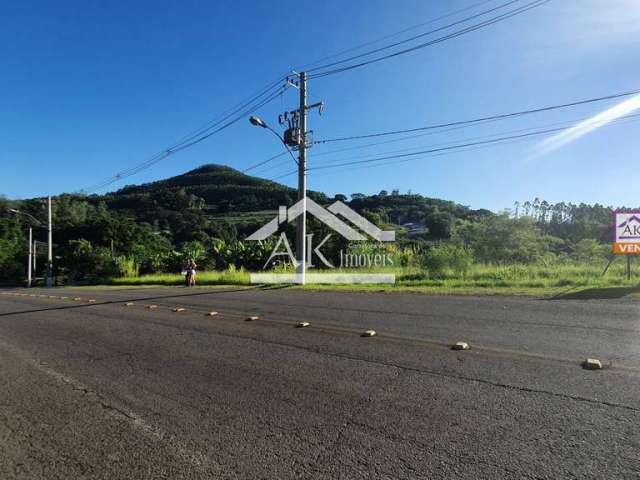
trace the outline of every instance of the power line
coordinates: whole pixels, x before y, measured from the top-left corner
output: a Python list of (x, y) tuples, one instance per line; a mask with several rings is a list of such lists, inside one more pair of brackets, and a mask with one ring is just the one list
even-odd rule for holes
[(318, 64), (322, 62), (360, 49), (380, 42), (403, 34), (421, 27), (435, 23), (439, 21), (476, 8), (494, 1), (496, 0), (485, 0), (440, 16), (428, 21), (408, 27), (394, 33), (388, 34), (373, 40), (351, 47), (323, 57), (315, 61), (301, 65), (295, 68), (296, 71), (300, 71)]
[[(401, 137), (389, 140), (374, 142), (337, 149), (318, 153), (314, 153), (310, 156), (312, 160), (319, 157), (347, 151), (363, 149), (375, 146), (406, 141), (427, 136), (438, 135), (452, 131), (463, 129), (482, 124), (480, 121), (479, 123), (473, 124), (462, 125), (445, 129)], [(281, 152), (281, 153), (244, 170), (243, 173), (255, 167), (262, 166), (275, 159), (284, 156), (287, 152)], [(271, 165), (271, 168), (277, 168), (290, 162), (287, 160)]]
[(367, 52), (356, 55), (334, 62), (313, 68), (307, 70), (311, 73), (315, 71), (324, 69), (352, 61), (402, 45), (413, 41), (448, 29), (468, 22), (507, 7), (513, 4), (517, 3), (522, 0), (511, 0), (495, 7), (478, 13), (454, 22), (400, 41), (371, 50)]
[[(316, 67), (308, 70), (310, 72), (318, 71), (323, 69), (377, 53), (399, 45), (407, 43), (423, 37), (473, 20), (480, 17), (510, 6), (522, 0), (511, 0), (495, 7), (481, 12), (444, 26), (412, 37), (404, 40), (335, 62)], [(501, 21), (551, 1), (552, 0), (535, 0), (535, 1), (500, 15), (492, 18), (474, 26), (466, 27), (471, 31), (496, 22)], [(363, 63), (342, 68), (334, 71), (322, 72), (309, 76), (312, 78), (323, 76), (339, 71), (343, 71), (349, 69), (409, 52), (417, 48), (422, 48), (429, 45), (425, 44), (421, 46), (414, 47)], [(463, 9), (443, 16), (426, 23), (422, 24), (423, 25), (442, 19), (490, 2), (484, 1)], [(246, 168), (245, 172), (266, 164), (283, 155), (284, 152)], [(417, 25), (386, 37), (392, 37), (417, 27)], [(439, 38), (427, 44), (437, 43), (444, 41), (445, 37)], [(464, 30), (450, 35), (458, 36), (468, 31)], [(321, 143), (339, 140), (328, 140), (324, 141), (314, 142), (314, 144)], [(332, 57), (338, 56), (346, 52), (345, 51), (332, 55)], [(358, 46), (347, 50), (353, 50), (363, 47)], [(380, 40), (378, 40), (369, 43), (376, 43)]]
[[(90, 192), (101, 189), (118, 181), (136, 174), (156, 164), (169, 156), (199, 143), (234, 124), (246, 115), (253, 112), (271, 101), (283, 92), (284, 88), (275, 92), (271, 91), (284, 79), (281, 77), (247, 101), (238, 105), (220, 119), (209, 122), (199, 129), (184, 137), (175, 144), (159, 152), (144, 162), (124, 170), (90, 187), (86, 191)], [(431, 31), (422, 33), (413, 37), (335, 62), (316, 67), (309, 71), (325, 70), (329, 67), (345, 63), (374, 54), (459, 25), (507, 7), (522, 0), (513, 0)], [(524, 6), (449, 35), (446, 38), (451, 38), (502, 20), (536, 7), (551, 0), (537, 0)], [(488, 3), (492, 0), (486, 0), (437, 18), (428, 22), (405, 29), (372, 42), (339, 52), (329, 57), (334, 58), (349, 52), (420, 27), (477, 7)], [(359, 64), (343, 67), (337, 70), (342, 71), (389, 58), (445, 40), (445, 36), (426, 44), (420, 45)], [(266, 164), (287, 152), (284, 152), (248, 168), (245, 172)], [(323, 76), (338, 72), (329, 70), (316, 73), (313, 77)], [(235, 117), (233, 116), (243, 109), (247, 109)]]
[(423, 131), (463, 125), (481, 123), (500, 120), (509, 118), (550, 111), (609, 100), (615, 99), (638, 94), (640, 90), (633, 90), (604, 96), (581, 100), (568, 103), (554, 105), (510, 113), (500, 114), (459, 121), (437, 124), (409, 129), (382, 132), (353, 136), (335, 138), (316, 141), (313, 144), (321, 144), (362, 139)]
[[(453, 143), (460, 142), (472, 142), (478, 140), (491, 139), (496, 137), (540, 130), (541, 129), (547, 129), (554, 127), (562, 126), (561, 130), (574, 127), (591, 117), (584, 117), (565, 121), (514, 130), (469, 138), (424, 146), (421, 148), (434, 148), (442, 146), (447, 146)], [(382, 152), (377, 155), (386, 155), (399, 153), (421, 147), (415, 146), (392, 151)], [(612, 121), (612, 123), (618, 123), (628, 119), (640, 116), (640, 114), (628, 114)], [(339, 158), (338, 162), (346, 160), (357, 159), (363, 159), (362, 156), (340, 159)], [(373, 157), (368, 159), (374, 161), (379, 157)], [(329, 166), (333, 165), (331, 162)]]
[[(206, 134), (209, 130), (216, 127), (225, 118), (211, 121), (181, 139), (174, 145), (166, 149), (159, 152), (146, 161), (140, 164), (124, 170), (86, 189), (85, 191), (91, 191), (98, 190), (129, 176), (135, 175), (141, 171), (154, 165), (168, 156), (173, 153), (184, 144), (191, 144), (191, 142)], [(318, 60), (308, 65), (315, 65), (330, 58), (334, 58), (349, 52), (354, 51), (369, 45), (377, 43), (383, 40), (397, 36), (425, 25), (431, 24), (444, 19), (489, 3), (495, 0), (485, 0), (469, 6), (441, 16), (427, 22), (412, 26), (370, 42), (363, 44), (341, 51)], [(286, 151), (258, 164), (251, 166), (244, 170), (246, 172), (263, 165), (274, 159), (284, 155)], [(253, 99), (257, 98), (284, 79), (281, 77), (274, 82), (270, 84), (264, 89), (253, 97)], [(233, 114), (237, 108), (242, 108), (242, 102), (223, 114)]]
[[(425, 158), (463, 151), (469, 151), (501, 144), (514, 143), (518, 141), (528, 140), (543, 135), (549, 135), (569, 129), (580, 123), (581, 119), (559, 128), (546, 128), (542, 130), (537, 129), (526, 133), (514, 135), (505, 135), (506, 132), (476, 138), (490, 138), (487, 140), (471, 141), (475, 139), (461, 140), (465, 143), (459, 143), (442, 147), (433, 148), (434, 146), (424, 150), (404, 154), (388, 155), (380, 157), (366, 158), (359, 160), (328, 164), (310, 168), (307, 170), (329, 170), (349, 166), (360, 165), (360, 168), (368, 168), (387, 165), (392, 165)], [(606, 126), (637, 121), (640, 114), (629, 114), (614, 120)], [(296, 171), (288, 172), (271, 179), (273, 181), (292, 175)], [(513, 132), (527, 131), (532, 129), (521, 129)], [(393, 160), (385, 163), (376, 163), (384, 160)], [(497, 135), (504, 135), (498, 138), (491, 138)]]
[[(285, 151), (275, 155), (265, 160), (253, 165), (246, 168), (246, 169), (242, 170), (242, 173), (245, 173), (259, 167), (264, 165), (276, 159), (286, 155), (288, 154), (288, 150), (285, 150)], [(287, 162), (289, 161), (287, 158)]]
[[(339, 73), (372, 64), (434, 45), (466, 34), (503, 21), (520, 14), (543, 5), (552, 0), (536, 0), (525, 5), (470, 26), (427, 42), (376, 58), (349, 65), (312, 74), (309, 78), (318, 78)], [(313, 71), (328, 67), (333, 64), (329, 64), (324, 66), (314, 68)], [(369, 52), (356, 57), (367, 56), (374, 52)], [(503, 5), (509, 5), (519, 0), (513, 0)], [(483, 13), (479, 13), (475, 17), (483, 15)], [(342, 63), (348, 60), (344, 61), (334, 63)]]
[[(104, 180), (96, 185), (90, 187), (89, 191), (101, 189), (124, 178), (134, 175), (154, 165), (160, 161), (177, 152), (201, 142), (238, 121), (241, 117), (236, 118), (218, 128), (214, 128), (248, 104), (244, 104), (218, 122), (208, 125), (186, 137), (176, 144), (160, 152), (141, 164), (118, 173), (114, 176)], [(455, 37), (511, 17), (518, 14), (546, 3), (551, 0), (537, 0), (506, 13), (436, 40), (362, 63), (324, 72), (317, 73), (312, 77), (324, 76), (360, 66), (389, 58)], [(310, 71), (316, 71), (374, 54), (437, 32), (459, 25), (509, 6), (521, 0), (513, 0), (442, 27), (368, 52), (335, 62), (311, 69)], [(266, 101), (245, 112), (241, 116), (251, 113), (276, 97), (269, 97)], [(271, 158), (250, 167), (245, 172), (263, 165), (280, 156), (277, 155)], [(251, 100), (259, 98), (268, 92), (271, 87), (269, 87)], [(442, 18), (455, 14), (456, 12), (440, 18)], [(276, 96), (283, 92), (279, 91)]]
[[(175, 149), (196, 138), (204, 134), (208, 131), (217, 126), (242, 108), (257, 100), (271, 91), (282, 81), (282, 77), (279, 81), (273, 82), (264, 89), (254, 95), (248, 100), (240, 102), (230, 109), (222, 113), (220, 118), (211, 121), (207, 124), (199, 129), (184, 137), (171, 147), (170, 147), (162, 151), (155, 155), (162, 155), (168, 150)], [(130, 168), (132, 169), (124, 170), (121, 174), (137, 168), (137, 167)]]
[(134, 175), (154, 165), (160, 161), (178, 152), (203, 141), (213, 135), (227, 128), (249, 114), (260, 108), (277, 97), (287, 87), (283, 87), (282, 89), (272, 94), (258, 103), (250, 106), (244, 111), (223, 125), (219, 126), (222, 122), (230, 118), (233, 114), (238, 112), (242, 107), (246, 106), (249, 102), (243, 104), (240, 108), (236, 109), (211, 126), (216, 128), (198, 136), (189, 136), (184, 140), (158, 153), (148, 160), (138, 165), (118, 173), (114, 176), (104, 180), (98, 184), (90, 188), (89, 191), (93, 191), (101, 189), (124, 178)]
[[(425, 132), (400, 138), (359, 145), (313, 154), (311, 158), (352, 150), (413, 139), (452, 131), (495, 122), (507, 119), (583, 105), (621, 98), (638, 94), (640, 90), (623, 92), (566, 103), (541, 107), (509, 113), (499, 114), (471, 119), (431, 125), (409, 129), (398, 130), (382, 132), (314, 141), (314, 145), (389, 136), (408, 133)], [(245, 172), (257, 168), (285, 155), (285, 151), (249, 167), (242, 172)], [(280, 162), (272, 167), (276, 168), (289, 162)]]
[(367, 159), (308, 168), (308, 170), (318, 170), (343, 166), (376, 162), (381, 160), (396, 159), (412, 157), (419, 155), (439, 152), (466, 147), (473, 146), (491, 144), (507, 140), (517, 139), (556, 133), (571, 127), (560, 127), (521, 134), (502, 137), (494, 139), (471, 142), (443, 147), (402, 154), (393, 155), (371, 159)]
[(124, 170), (86, 189), (85, 192), (94, 192), (112, 184), (118, 181), (136, 174), (156, 164), (166, 158), (176, 153), (199, 143), (219, 132), (223, 130), (272, 101), (284, 92), (288, 88), (286, 84), (276, 89), (277, 86), (284, 78), (274, 82), (246, 101), (240, 103), (230, 111), (217, 120), (211, 122), (206, 126), (185, 137), (175, 144), (156, 154), (149, 159), (142, 163)]

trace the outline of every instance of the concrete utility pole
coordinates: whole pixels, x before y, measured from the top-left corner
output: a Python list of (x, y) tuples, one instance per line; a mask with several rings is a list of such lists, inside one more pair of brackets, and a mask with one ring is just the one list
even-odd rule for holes
[(46, 287), (49, 288), (53, 286), (53, 257), (52, 234), (52, 203), (51, 196), (48, 196), (48, 249), (47, 270)]
[[(27, 288), (31, 287), (32, 281), (32, 270), (35, 271), (35, 240), (33, 240), (33, 231), (32, 226), (33, 225), (29, 224), (28, 237), (28, 248), (27, 271)], [(17, 215), (21, 215), (27, 217), (30, 221), (34, 222), (36, 226), (42, 226), (41, 222), (39, 222), (36, 218), (29, 214), (15, 209), (8, 209), (9, 212)], [(31, 266), (33, 261), (33, 267)]]
[(28, 251), (27, 274), (27, 288), (30, 288), (32, 284), (32, 271), (33, 237), (32, 227), (33, 226), (29, 225), (28, 243)]
[[(301, 213), (297, 218), (296, 241), (296, 272), (295, 279), (297, 284), (306, 284), (306, 264), (307, 260), (306, 249), (307, 245), (306, 232), (306, 211), (307, 207), (306, 194), (306, 169), (307, 127), (307, 112), (312, 109), (317, 108), (321, 114), (325, 103), (319, 102), (312, 105), (307, 105), (307, 72), (295, 73), (291, 75), (298, 77), (298, 81), (293, 80), (290, 75), (286, 78), (288, 85), (299, 89), (300, 94), (299, 109), (284, 113), (279, 116), (279, 123), (283, 125), (288, 122), (288, 128), (285, 132), (284, 138), (263, 120), (256, 116), (252, 116), (248, 119), (252, 125), (261, 127), (269, 130), (280, 139), (293, 159), (298, 165), (298, 200), (301, 204), (302, 209)], [(297, 148), (299, 155), (297, 161), (290, 148), (291, 147)]]
[(296, 270), (296, 283), (304, 285), (306, 282), (306, 180), (306, 139), (307, 117), (307, 79), (306, 72), (301, 72), (299, 89), (300, 97), (300, 105), (299, 109), (300, 121), (298, 173), (298, 200), (302, 202), (302, 213), (297, 217), (296, 248), (297, 263)]

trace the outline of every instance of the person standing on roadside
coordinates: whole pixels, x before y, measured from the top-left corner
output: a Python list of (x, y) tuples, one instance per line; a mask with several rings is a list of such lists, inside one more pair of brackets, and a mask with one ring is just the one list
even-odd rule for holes
[(192, 259), (189, 259), (188, 265), (187, 268), (187, 286), (195, 286), (196, 280), (196, 270), (197, 266), (196, 262)]

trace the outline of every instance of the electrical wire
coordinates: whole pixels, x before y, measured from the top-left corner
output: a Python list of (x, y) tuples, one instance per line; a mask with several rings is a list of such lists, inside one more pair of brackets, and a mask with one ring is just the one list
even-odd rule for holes
[[(381, 152), (377, 155), (387, 155), (405, 152), (419, 148), (434, 148), (454, 144), (457, 142), (471, 142), (479, 140), (491, 139), (496, 137), (534, 131), (562, 126), (562, 129), (571, 128), (586, 120), (591, 117), (581, 118), (541, 125), (502, 132), (463, 139), (422, 146), (416, 146), (385, 152)], [(629, 114), (612, 121), (613, 124), (628, 119), (640, 116), (640, 114)], [(357, 157), (343, 158), (335, 161), (341, 162), (342, 161), (356, 159), (363, 159), (362, 155)], [(378, 157), (373, 157), (369, 160), (374, 160)], [(326, 165), (332, 165), (331, 163)]]
[[(368, 168), (403, 163), (420, 159), (465, 151), (470, 151), (493, 146), (534, 139), (539, 136), (555, 134), (573, 127), (583, 120), (583, 118), (568, 125), (558, 128), (546, 128), (542, 130), (537, 129), (529, 132), (528, 129), (517, 130), (514, 132), (527, 131), (527, 133), (505, 136), (505, 132), (477, 138), (487, 138), (499, 135), (503, 136), (486, 140), (471, 141), (475, 139), (460, 140), (464, 142), (435, 148), (431, 147), (427, 149), (409, 153), (379, 157), (368, 158), (352, 161), (339, 161), (342, 163), (335, 163), (313, 167), (308, 167), (306, 171), (311, 171), (335, 169), (343, 167), (359, 165), (359, 168)], [(640, 120), (640, 114), (629, 114), (615, 120), (605, 126), (613, 126), (617, 124), (628, 123)], [(270, 179), (274, 181), (294, 174), (298, 170), (294, 170)], [(385, 160), (393, 160), (385, 163), (377, 163)]]
[(459, 121), (431, 125), (409, 129), (381, 132), (376, 133), (352, 136), (335, 138), (315, 141), (314, 144), (321, 144), (362, 139), (423, 131), (470, 124), (485, 123), (501, 120), (509, 118), (550, 111), (593, 103), (635, 95), (640, 93), (640, 89), (630, 91), (612, 94), (604, 96), (580, 100), (568, 103), (553, 105), (515, 112), (494, 115)]
[(307, 168), (307, 171), (324, 169), (329, 168), (334, 168), (342, 166), (377, 162), (382, 160), (406, 158), (407, 157), (413, 157), (419, 155), (433, 153), (466, 147), (473, 146), (491, 144), (507, 140), (531, 137), (560, 132), (572, 127), (555, 128), (502, 137), (494, 139), (471, 142), (443, 147), (429, 149), (416, 152), (401, 154), (391, 155), (383, 157), (353, 161), (329, 165)]
[[(210, 122), (183, 138), (173, 145), (157, 153), (146, 161), (117, 173), (88, 188), (83, 192), (93, 192), (104, 188), (118, 181), (136, 174), (156, 164), (166, 158), (176, 153), (199, 143), (227, 128), (235, 123), (245, 116), (257, 110), (282, 94), (287, 87), (287, 85), (273, 93), (273, 89), (286, 77), (280, 77), (246, 102), (242, 102), (234, 107), (221, 118)], [(315, 78), (333, 74), (390, 58), (453, 38), (506, 19), (546, 3), (551, 0), (537, 0), (515, 9), (435, 40), (377, 58), (332, 70), (325, 69), (372, 55), (473, 20), (510, 6), (522, 0), (512, 0), (495, 7), (427, 32), (354, 56), (310, 69), (309, 72), (319, 72), (309, 78)], [(487, 0), (437, 18), (431, 21), (411, 27), (366, 44), (342, 51), (325, 58), (334, 58), (363, 47), (401, 34), (424, 25), (443, 19), (488, 3), (491, 0)], [(288, 152), (283, 152), (246, 169), (245, 172), (264, 165)], [(336, 139), (327, 141), (340, 141)]]
[[(308, 72), (313, 72), (331, 67), (380, 52), (453, 27), (468, 22), (510, 6), (522, 0), (511, 0), (497, 6), (433, 30), (419, 34), (410, 38), (381, 47), (362, 54), (357, 55), (335, 62), (309, 69)], [(552, 0), (536, 0), (534, 1), (470, 27), (466, 27), (471, 31), (506, 19), (546, 3)], [(359, 64), (341, 68), (334, 72), (342, 71), (378, 61), (427, 46), (433, 43), (438, 43), (444, 40), (444, 36), (426, 44), (417, 46), (376, 59)], [(244, 172), (252, 170), (268, 163), (284, 154), (284, 152), (253, 165), (244, 170)], [(489, 2), (480, 2), (480, 3), (438, 18), (428, 23), (432, 23), (436, 21)], [(334, 71), (328, 71), (310, 75), (310, 79), (327, 75)], [(331, 141), (340, 141), (343, 139), (331, 139), (329, 140), (314, 142), (314, 144), (330, 142)], [(449, 35), (459, 36), (464, 33), (468, 33), (465, 28), (465, 31), (455, 32)], [(400, 34), (415, 27), (414, 26), (387, 37), (391, 37)], [(344, 53), (344, 51), (331, 56), (338, 56)], [(354, 47), (350, 50), (357, 49), (362, 46)], [(369, 136), (361, 136), (360, 138), (366, 138)], [(377, 40), (370, 43), (377, 43)], [(476, 123), (481, 120), (475, 120)], [(417, 131), (413, 129), (411, 131)]]
[[(281, 91), (278, 91), (257, 104), (253, 105), (236, 117), (219, 127), (198, 136), (190, 136), (181, 142), (155, 155), (150, 159), (143, 163), (123, 171), (90, 188), (89, 191), (93, 191), (101, 189), (124, 178), (134, 175), (154, 165), (160, 161), (178, 152), (203, 141), (215, 134), (227, 128), (241, 119), (245, 116), (255, 111), (271, 101), (279, 95)], [(230, 114), (224, 117), (213, 126), (218, 126), (221, 122), (228, 119), (232, 114), (237, 112), (238, 108)]]
[(371, 50), (367, 52), (356, 55), (334, 62), (326, 64), (306, 70), (310, 73), (345, 63), (372, 55), (416, 40), (448, 29), (468, 22), (510, 6), (521, 1), (522, 0), (511, 0), (495, 7), (478, 13), (454, 22), (400, 41)]
[(286, 90), (288, 86), (284, 85), (276, 89), (277, 84), (283, 79), (279, 79), (278, 83), (274, 82), (254, 96), (250, 99), (239, 104), (221, 118), (212, 122), (207, 126), (183, 138), (179, 142), (156, 154), (149, 159), (142, 163), (124, 170), (84, 190), (85, 193), (94, 192), (104, 188), (118, 181), (136, 174), (154, 165), (172, 155), (197, 144), (220, 132), (274, 100)]
[[(343, 72), (393, 58), (402, 55), (440, 43), (466, 34), (503, 21), (526, 12), (550, 2), (552, 0), (536, 0), (525, 5), (465, 28), (427, 42), (385, 55), (358, 63), (316, 73), (309, 75), (309, 79), (319, 78)], [(313, 68), (314, 72), (320, 68), (326, 68), (327, 66)], [(366, 56), (372, 53), (360, 55)]]
[(393, 38), (413, 30), (435, 23), (439, 21), (493, 2), (494, 0), (485, 0), (440, 16), (428, 21), (408, 27), (394, 33), (388, 34), (373, 40), (351, 47), (323, 57), (315, 61), (298, 66), (293, 70), (301, 71), (306, 68), (314, 66), (320, 63), (366, 47), (388, 39)]
[[(523, 116), (605, 101), (621, 98), (638, 94), (640, 90), (633, 90), (559, 104), (514, 112), (494, 115), (465, 120), (443, 123), (408, 129), (382, 132), (314, 141), (311, 145), (319, 145), (331, 143), (389, 136), (408, 133), (425, 132), (394, 139), (353, 146), (320, 153), (313, 153), (309, 154), (310, 159), (335, 153), (404, 141), (426, 136), (435, 135), (457, 130)], [(286, 155), (285, 151), (249, 167), (242, 172), (246, 172), (265, 165), (276, 159)], [(272, 168), (278, 168), (289, 160), (272, 165)]]
[[(288, 154), (288, 150), (284, 151), (258, 163), (246, 168), (246, 169), (242, 170), (242, 173), (246, 173), (254, 169), (264, 165), (278, 158), (280, 158)], [(289, 161), (287, 158), (287, 162)]]

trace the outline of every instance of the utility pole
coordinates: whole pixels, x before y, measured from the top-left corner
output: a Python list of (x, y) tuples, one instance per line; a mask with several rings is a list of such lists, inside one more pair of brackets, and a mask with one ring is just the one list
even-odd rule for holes
[(51, 196), (48, 196), (48, 247), (47, 270), (46, 287), (49, 288), (53, 286), (53, 258), (52, 235), (52, 203)]
[(32, 260), (33, 236), (32, 227), (33, 226), (29, 225), (28, 244), (28, 251), (27, 274), (27, 288), (30, 288), (32, 284)]
[[(33, 238), (33, 227), (31, 223), (29, 223), (28, 238), (28, 248), (27, 271), (27, 288), (31, 287), (32, 281), (32, 272), (35, 271), (35, 250), (36, 242)], [(24, 212), (14, 209), (8, 209), (9, 212), (17, 215), (21, 215), (26, 217), (31, 221), (29, 222), (33, 222), (38, 226), (42, 226), (41, 222), (36, 218), (28, 213)]]
[(307, 117), (307, 81), (306, 72), (301, 72), (299, 89), (300, 99), (299, 116), (300, 114), (300, 124), (298, 172), (298, 201), (302, 201), (302, 212), (297, 219), (296, 254), (297, 258), (296, 275), (296, 283), (304, 285), (306, 282), (306, 209), (307, 205), (306, 198), (306, 139)]
[[(298, 201), (301, 205), (301, 212), (297, 217), (296, 240), (296, 270), (295, 281), (299, 284), (306, 284), (306, 263), (307, 259), (306, 250), (307, 245), (306, 232), (306, 212), (307, 208), (306, 187), (306, 150), (308, 146), (307, 139), (307, 133), (313, 133), (307, 131), (307, 111), (317, 108), (321, 115), (324, 107), (324, 102), (318, 102), (307, 106), (307, 72), (298, 73), (294, 72), (287, 78), (287, 84), (299, 89), (299, 108), (292, 111), (285, 112), (277, 117), (280, 125), (288, 124), (288, 128), (284, 133), (284, 137), (274, 130), (263, 120), (256, 116), (252, 116), (248, 119), (252, 125), (270, 130), (283, 143), (294, 160), (298, 165)], [(298, 148), (298, 161), (293, 155), (291, 148)], [(295, 81), (294, 76), (299, 78)]]

